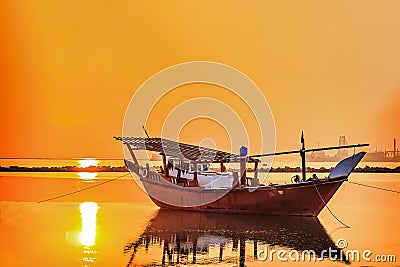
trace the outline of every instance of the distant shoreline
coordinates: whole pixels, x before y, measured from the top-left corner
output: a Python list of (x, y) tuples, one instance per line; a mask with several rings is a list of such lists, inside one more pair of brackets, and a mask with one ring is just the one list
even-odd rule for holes
[[(0, 172), (128, 172), (127, 168), (123, 166), (116, 167), (106, 166), (101, 166), (79, 167), (75, 166), (53, 167), (26, 167), (14, 166), (4, 167), (0, 166)], [(382, 167), (373, 167), (368, 166), (362, 167), (355, 168), (353, 172), (362, 173), (400, 173), (400, 166), (394, 168)], [(287, 166), (285, 167), (259, 168), (259, 172), (277, 172), (286, 173), (301, 172), (301, 167), (289, 167)], [(323, 167), (319, 168), (315, 168), (307, 167), (307, 172), (324, 173), (329, 173), (334, 167), (328, 168)], [(251, 172), (255, 170), (249, 167), (246, 171)], [(228, 169), (229, 172), (238, 170)]]

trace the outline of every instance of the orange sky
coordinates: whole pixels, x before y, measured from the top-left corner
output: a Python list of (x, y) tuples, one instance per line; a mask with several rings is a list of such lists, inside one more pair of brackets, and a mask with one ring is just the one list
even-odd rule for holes
[(1, 139), (0, 156), (44, 157), (122, 157), (121, 146), (110, 137), (121, 134), (125, 110), (135, 90), (150, 76), (168, 66), (194, 60), (215, 61), (229, 65), (243, 72), (256, 82), (269, 102), (275, 118), (278, 150), (298, 148), (300, 131), (305, 130), (307, 145), (336, 145), (339, 135), (345, 134), (349, 142), (370, 142), (373, 148), (390, 149), (394, 136), (400, 140), (400, 49), (400, 1), (254, 1), (250, 4), (245, 1), (170, 1), (166, 2), (152, 1), (22, 1), (0, 1), (0, 59)]

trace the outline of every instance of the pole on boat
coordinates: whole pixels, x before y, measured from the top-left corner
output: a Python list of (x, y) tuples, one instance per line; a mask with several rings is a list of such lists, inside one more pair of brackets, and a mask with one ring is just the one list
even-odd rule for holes
[(195, 160), (193, 163), (194, 172), (193, 179), (197, 184), (198, 180), (197, 182), (198, 178), (198, 174), (197, 171), (198, 173), (197, 167), (197, 163)]
[(259, 159), (255, 160), (254, 165), (254, 175), (252, 181), (252, 186), (257, 186), (259, 185), (258, 174), (258, 166), (259, 160), (257, 160)]
[(304, 182), (306, 179), (306, 167), (305, 152), (306, 154), (305, 147), (304, 134), (302, 130), (301, 141), (302, 145), (302, 149), (300, 150), (300, 154), (302, 161), (302, 178)]
[(131, 155), (131, 156), (137, 166), (139, 164), (133, 151), (132, 146), (131, 148), (130, 144), (126, 144), (126, 146), (128, 149)]
[(166, 157), (165, 153), (160, 153), (160, 154), (162, 157), (163, 165), (164, 173), (166, 177), (169, 177), (169, 171), (167, 167), (166, 158)]
[(247, 185), (246, 168), (247, 155), (248, 153), (247, 147), (243, 146), (240, 149), (240, 168), (241, 180), (241, 184), (242, 186), (246, 186)]
[[(304, 151), (305, 153), (309, 152), (313, 152), (327, 150), (340, 149), (347, 148), (351, 148), (360, 147), (369, 146), (369, 144), (353, 144), (355, 145), (336, 146), (330, 147), (326, 147), (311, 149), (305, 149)], [(301, 150), (291, 150), (293, 151), (274, 152), (273, 153), (261, 154), (254, 155), (248, 156), (251, 158), (263, 157), (270, 156), (285, 155), (289, 154), (293, 154), (301, 152)]]
[(143, 124), (142, 127), (148, 139), (149, 138), (150, 138), (148, 134), (146, 129), (145, 128)]

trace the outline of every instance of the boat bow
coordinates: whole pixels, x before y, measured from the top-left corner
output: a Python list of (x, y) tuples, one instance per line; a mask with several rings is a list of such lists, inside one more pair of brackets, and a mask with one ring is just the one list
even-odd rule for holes
[(348, 177), (357, 165), (362, 159), (366, 153), (367, 152), (360, 152), (358, 153), (353, 155), (353, 156), (346, 158), (339, 162), (336, 166), (330, 173), (328, 176), (329, 179), (337, 178)]

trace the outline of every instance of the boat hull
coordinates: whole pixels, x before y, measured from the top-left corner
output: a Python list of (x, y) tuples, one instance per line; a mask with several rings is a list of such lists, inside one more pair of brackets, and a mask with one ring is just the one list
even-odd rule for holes
[(145, 168), (126, 160), (126, 166), (133, 172), (138, 175), (144, 188), (153, 202), (161, 208), (183, 210), (243, 214), (285, 215), (308, 216), (317, 216), (347, 178), (347, 177), (338, 177), (330, 179), (320, 179), (312, 180), (295, 184), (285, 184), (254, 187), (249, 187), (237, 186), (233, 188), (210, 189), (206, 189), (198, 187), (186, 187), (174, 184), (168, 181), (159, 174), (151, 170), (148, 166)]
[[(223, 213), (246, 214), (283, 215), (310, 216), (317, 216), (339, 188), (345, 179), (336, 179), (332, 181), (321, 182), (315, 185), (311, 182), (302, 184), (275, 186), (263, 186), (259, 187), (253, 191), (252, 188), (237, 188), (233, 189), (218, 199), (207, 204), (198, 206), (190, 206), (172, 205), (161, 201), (149, 195), (153, 202), (161, 208), (196, 211), (217, 212)], [(157, 185), (148, 183), (144, 183), (148, 192), (155, 192)], [(181, 190), (172, 188), (169, 190), (175, 190), (174, 194), (178, 196), (184, 195)], [(197, 193), (193, 189), (190, 193), (190, 198), (198, 198), (192, 195)], [(200, 192), (197, 194), (205, 194)]]

